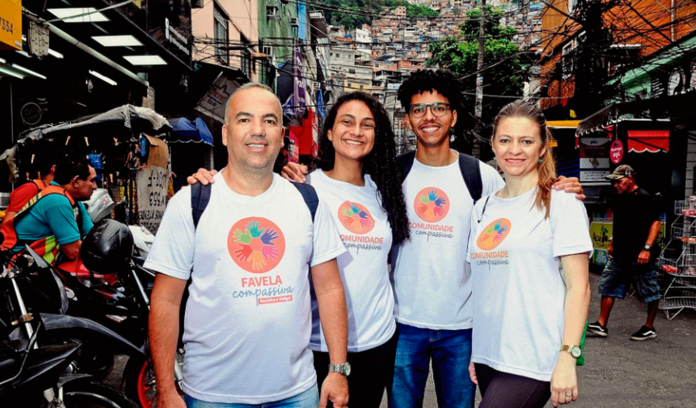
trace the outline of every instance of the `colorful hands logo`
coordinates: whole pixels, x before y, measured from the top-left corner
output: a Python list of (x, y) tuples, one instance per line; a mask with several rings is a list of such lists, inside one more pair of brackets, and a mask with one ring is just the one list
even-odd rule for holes
[(228, 250), (234, 262), (245, 271), (253, 273), (265, 273), (276, 267), (282, 258), (285, 250), (285, 239), (280, 229), (272, 222), (264, 218), (256, 217), (250, 217), (238, 221), (231, 229), (228, 235)]
[(417, 195), (414, 202), (414, 208), (418, 216), (423, 220), (430, 223), (440, 222), (448, 213), (450, 206), (449, 200), (444, 191), (434, 187), (429, 187), (420, 191)]
[(346, 229), (353, 233), (361, 235), (369, 232), (374, 228), (375, 222), (369, 211), (363, 206), (357, 203), (346, 201), (339, 207), (338, 214), (338, 218)]
[(509, 233), (511, 229), (511, 222), (507, 219), (502, 218), (494, 221), (488, 225), (478, 237), (477, 242), (478, 247), (487, 251), (495, 248), (502, 243)]

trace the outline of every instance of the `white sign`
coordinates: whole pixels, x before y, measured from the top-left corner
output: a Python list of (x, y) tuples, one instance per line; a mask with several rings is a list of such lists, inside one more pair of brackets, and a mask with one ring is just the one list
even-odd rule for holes
[(136, 180), (137, 184), (138, 204), (138, 214), (139, 224), (147, 229), (154, 234), (156, 234), (166, 207), (167, 201), (168, 173), (168, 169), (152, 166), (139, 170)]
[(604, 171), (580, 171), (580, 182), (606, 182), (605, 176), (609, 175), (611, 172), (608, 170)]
[(580, 158), (580, 169), (610, 169), (610, 162), (609, 158)]

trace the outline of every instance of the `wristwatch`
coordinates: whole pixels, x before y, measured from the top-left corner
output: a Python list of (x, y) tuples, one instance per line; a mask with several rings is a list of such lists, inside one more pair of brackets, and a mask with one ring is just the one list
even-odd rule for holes
[(335, 364), (330, 364), (329, 367), (329, 372), (335, 372), (341, 374), (346, 378), (350, 375), (351, 371), (351, 367), (349, 363), (347, 361), (346, 363), (334, 365)]
[(563, 345), (560, 351), (562, 352), (566, 351), (570, 353), (572, 357), (576, 358), (576, 359), (580, 357), (582, 355), (582, 351), (579, 346), (573, 345)]
[(646, 243), (644, 247), (644, 250), (649, 250), (651, 249), (651, 245)]

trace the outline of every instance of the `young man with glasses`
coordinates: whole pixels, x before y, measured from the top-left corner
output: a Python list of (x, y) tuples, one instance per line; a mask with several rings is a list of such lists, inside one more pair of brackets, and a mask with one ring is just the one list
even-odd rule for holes
[(607, 326), (611, 310), (616, 298), (625, 299), (628, 284), (632, 282), (636, 290), (636, 294), (640, 301), (647, 304), (647, 322), (635, 333), (630, 338), (635, 341), (652, 339), (658, 337), (654, 325), (659, 302), (659, 292), (658, 275), (654, 261), (658, 253), (654, 245), (660, 231), (659, 211), (651, 195), (637, 185), (635, 181), (635, 172), (630, 165), (621, 165), (605, 178), (610, 180), (618, 195), (614, 204), (613, 237), (608, 250), (609, 260), (602, 273), (599, 284), (599, 294), (601, 295), (600, 314), (598, 321), (588, 325), (588, 331), (600, 337), (608, 337)]
[[(457, 121), (462, 100), (461, 84), (450, 72), (442, 70), (418, 70), (399, 87), (398, 98), (407, 111), (407, 125), (417, 136), (417, 148), (413, 164), (403, 184), (411, 230), (411, 239), (397, 248), (393, 264), (393, 283), (396, 301), (395, 312), (399, 333), (394, 381), (389, 405), (393, 408), (409, 408), (422, 407), (429, 367), (432, 362), (436, 393), (439, 407), (466, 408), (474, 406), (475, 387), (468, 375), (471, 351), (472, 318), (470, 268), (465, 258), (474, 201), (465, 181), (459, 163), (459, 153), (450, 148), (450, 131)], [(504, 182), (495, 169), (479, 161), (482, 196), (494, 193), (504, 186)], [(568, 179), (558, 188), (581, 193), (577, 179)]]

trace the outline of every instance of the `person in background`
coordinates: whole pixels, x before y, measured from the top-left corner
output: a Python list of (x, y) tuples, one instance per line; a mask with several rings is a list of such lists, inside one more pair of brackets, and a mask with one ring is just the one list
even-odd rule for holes
[(2, 246), (19, 254), (27, 243), (51, 264), (57, 263), (60, 253), (70, 260), (78, 259), (82, 239), (92, 228), (93, 224), (82, 202), (89, 200), (96, 187), (96, 172), (87, 159), (76, 156), (69, 156), (61, 159), (55, 168), (53, 181), (34, 196), (37, 200), (32, 200), (3, 224), (1, 229), (4, 239)]
[(516, 101), (505, 106), (494, 120), (492, 147), (506, 181), (504, 187), (478, 201), (471, 216), (471, 228), (467, 257), (472, 272), (473, 340), (471, 379), (479, 385), (482, 397), (479, 408), (542, 408), (551, 397), (553, 407), (575, 401), (579, 395), (575, 360), (581, 355), (580, 344), (584, 329), (590, 300), (589, 275), (589, 255), (593, 250), (586, 211), (583, 204), (572, 194), (551, 189), (555, 176), (555, 164), (549, 146), (551, 138), (544, 116), (538, 108), (523, 101)]
[(641, 302), (647, 304), (647, 316), (645, 324), (629, 338), (633, 341), (640, 341), (657, 338), (657, 333), (654, 324), (659, 302), (659, 293), (658, 274), (654, 260), (659, 253), (654, 244), (659, 234), (661, 226), (658, 209), (655, 202), (648, 192), (638, 187), (635, 180), (635, 172), (630, 165), (621, 165), (616, 168), (613, 173), (607, 176), (618, 194), (613, 207), (613, 236), (608, 249), (609, 258), (599, 282), (599, 293), (601, 297), (599, 320), (588, 325), (588, 331), (600, 337), (607, 337), (609, 316), (616, 298), (625, 299), (628, 284), (633, 283), (637, 296)]
[(2, 221), (3, 225), (24, 207), (28, 202), (53, 181), (54, 177), (55, 165), (60, 159), (60, 155), (50, 154), (44, 149), (39, 151), (35, 159), (37, 163), (38, 178), (26, 182), (14, 189), (10, 195), (9, 203), (4, 217)]

